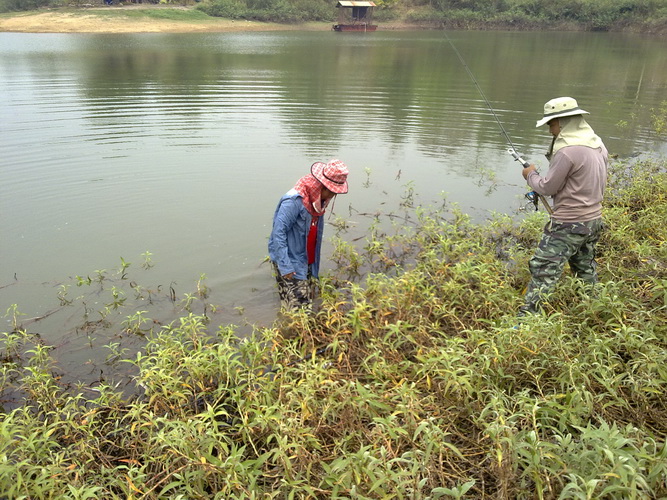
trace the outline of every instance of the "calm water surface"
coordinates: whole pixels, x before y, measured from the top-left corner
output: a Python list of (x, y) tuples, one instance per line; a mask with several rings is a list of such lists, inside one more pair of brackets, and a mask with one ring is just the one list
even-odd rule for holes
[[(268, 265), (262, 264), (275, 203), (315, 161), (338, 157), (350, 165), (350, 193), (338, 199), (334, 210), (362, 235), (369, 222), (358, 213), (388, 210), (397, 205), (409, 182), (424, 203), (446, 199), (481, 220), (491, 211), (514, 213), (524, 202), (525, 185), (490, 112), (450, 45), (441, 32), (379, 32), (368, 34), (270, 32), (180, 35), (0, 34), (0, 305), (3, 312), (14, 302), (27, 317), (40, 316), (58, 306), (57, 292), (69, 284), (68, 297), (87, 296), (84, 314), (109, 302), (107, 290), (90, 297), (89, 287), (77, 287), (72, 277), (94, 275), (96, 270), (116, 271), (123, 258), (140, 284), (163, 292), (171, 286), (179, 298), (195, 290), (197, 279), (204, 273), (219, 322), (271, 324), (279, 307)], [(555, 96), (571, 95), (591, 114), (589, 120), (613, 153), (622, 156), (666, 149), (651, 133), (651, 110), (667, 96), (667, 56), (662, 39), (603, 33), (567, 33), (449, 32), (520, 153), (546, 168), (547, 129), (534, 129), (544, 102)], [(100, 370), (90, 333), (75, 327), (82, 310), (63, 309), (30, 327), (53, 346), (59, 362), (67, 367), (91, 365), (78, 376), (93, 376)], [(143, 253), (149, 251), (155, 266), (147, 272), (140, 269)], [(96, 345), (113, 341), (117, 333), (95, 333)], [(175, 318), (176, 310), (163, 312), (162, 322)]]

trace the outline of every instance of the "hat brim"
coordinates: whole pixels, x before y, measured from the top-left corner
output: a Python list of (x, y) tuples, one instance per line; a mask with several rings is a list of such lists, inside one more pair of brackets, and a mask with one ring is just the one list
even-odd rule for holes
[(322, 162), (316, 162), (311, 165), (311, 174), (330, 191), (336, 194), (346, 194), (348, 191), (348, 185), (347, 180), (342, 183), (337, 183), (330, 180), (326, 178), (323, 174), (324, 168), (326, 164)]
[(570, 116), (582, 115), (587, 114), (591, 114), (585, 110), (579, 109), (572, 109), (574, 110), (569, 110), (554, 114), (550, 115), (544, 117), (536, 123), (536, 129), (546, 124), (552, 120), (556, 118)]

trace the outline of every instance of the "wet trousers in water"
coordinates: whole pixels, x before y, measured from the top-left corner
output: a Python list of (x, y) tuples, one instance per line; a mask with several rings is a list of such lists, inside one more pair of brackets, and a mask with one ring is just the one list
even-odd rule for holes
[(565, 263), (569, 263), (572, 274), (591, 286), (597, 282), (595, 255), (595, 246), (604, 227), (601, 218), (586, 222), (562, 223), (551, 221), (545, 226), (543, 235), (536, 251), (529, 263), (529, 267), (531, 274), (531, 280), (527, 288), (524, 305), (520, 309), (520, 315), (537, 312), (542, 298), (553, 290), (564, 269)]
[(301, 280), (294, 278), (286, 279), (281, 275), (277, 265), (273, 262), (274, 272), (278, 285), (278, 290), (282, 308), (288, 310), (294, 310), (302, 307), (309, 308), (312, 304), (312, 299), (314, 292), (314, 282), (313, 278), (309, 277), (305, 280)]

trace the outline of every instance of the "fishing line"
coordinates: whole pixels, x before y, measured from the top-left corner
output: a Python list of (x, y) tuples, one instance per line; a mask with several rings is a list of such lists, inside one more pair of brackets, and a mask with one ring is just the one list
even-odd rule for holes
[[(529, 162), (520, 157), (516, 150), (510, 137), (498, 117), (493, 107), (481, 88), (472, 72), (462, 56), (448, 35), (446, 30), (443, 30), (444, 36), (456, 54), (489, 109), (490, 110), (502, 133), (510, 147), (508, 152), (515, 160), (520, 162), (524, 168), (530, 166)], [(543, 195), (541, 195), (533, 191), (534, 192), (529, 193), (531, 200), (534, 204), (537, 211), (538, 200), (542, 202), (545, 208), (549, 214), (553, 213), (551, 207)]]
[(485, 95), (472, 72), (456, 47), (448, 36), (446, 31), (444, 31), (445, 37), (449, 43), (467, 72), (477, 89), (499, 126), (506, 140), (512, 149), (515, 149), (510, 137), (503, 126), (491, 104)]

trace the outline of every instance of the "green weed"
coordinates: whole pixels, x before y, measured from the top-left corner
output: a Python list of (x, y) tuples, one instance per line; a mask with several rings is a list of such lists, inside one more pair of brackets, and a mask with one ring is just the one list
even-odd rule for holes
[[(149, 321), (144, 308), (115, 323), (121, 333), (145, 334), (146, 346), (130, 358), (119, 340), (109, 343), (108, 364), (126, 363), (135, 369), (135, 395), (126, 398), (115, 386), (102, 382), (93, 398), (60, 384), (51, 349), (22, 336), (20, 327), (3, 337), (5, 357), (0, 381), (20, 385), (26, 404), (3, 414), (0, 423), (0, 489), (10, 498), (382, 498), (411, 499), (458, 498), (661, 498), (667, 496), (667, 404), (664, 397), (667, 372), (667, 260), (665, 237), (667, 177), (664, 161), (617, 166), (611, 172), (605, 211), (607, 228), (599, 245), (599, 285), (587, 289), (566, 272), (541, 316), (532, 316), (517, 327), (515, 316), (528, 275), (526, 267), (544, 221), (544, 213), (530, 213), (521, 221), (497, 214), (481, 225), (456, 210), (418, 206), (409, 185), (404, 198), (400, 231), (389, 214), (372, 214), (370, 235), (357, 246), (337, 238), (333, 259), (340, 266), (322, 280), (320, 303), (315, 312), (286, 314), (271, 328), (257, 328), (248, 338), (240, 339), (231, 325), (214, 329), (206, 315), (193, 312), (205, 295), (204, 275), (186, 298), (190, 311), (164, 327)], [(126, 279), (111, 284), (112, 301), (104, 307), (109, 322), (129, 305), (121, 291)], [(164, 297), (154, 293), (155, 300), (176, 301), (173, 286)], [(15, 307), (7, 316), (17, 328), (22, 321)]]

